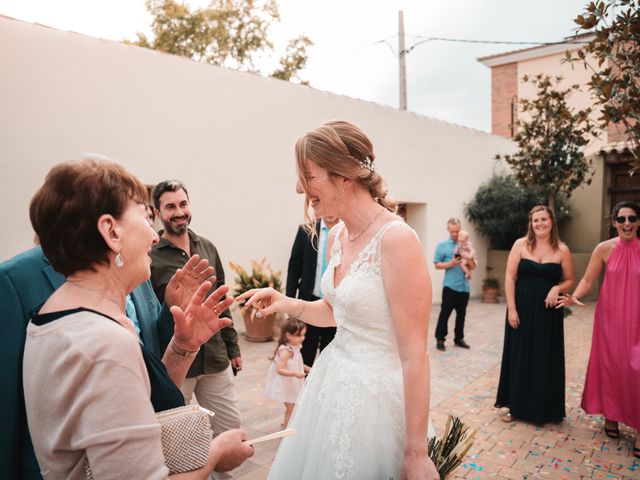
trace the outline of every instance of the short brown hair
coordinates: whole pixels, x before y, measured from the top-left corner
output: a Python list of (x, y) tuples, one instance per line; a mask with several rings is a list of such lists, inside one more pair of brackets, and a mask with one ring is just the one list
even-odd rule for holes
[(120, 218), (124, 211), (129, 200), (144, 204), (147, 194), (146, 186), (121, 166), (109, 160), (91, 156), (58, 164), (49, 171), (43, 184), (32, 198), (30, 205), (30, 220), (39, 239), (44, 253), (55, 270), (67, 276), (78, 271), (90, 269), (95, 270), (94, 264), (109, 264), (109, 250), (97, 227), (97, 219), (104, 214), (110, 214), (115, 218)]

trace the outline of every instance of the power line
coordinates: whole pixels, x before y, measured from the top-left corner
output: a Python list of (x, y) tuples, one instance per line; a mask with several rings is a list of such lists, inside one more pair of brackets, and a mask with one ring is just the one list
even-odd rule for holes
[(392, 52), (394, 56), (398, 56), (398, 53), (393, 46), (388, 40), (392, 38), (396, 38), (395, 37), (391, 37), (389, 39), (384, 39), (364, 45), (366, 46), (370, 46), (379, 44), (383, 43), (387, 45), (390, 49)]
[(379, 44), (383, 43), (387, 45), (390, 49), (395, 57), (399, 54), (398, 53), (391, 42), (389, 42), (389, 40), (397, 38), (397, 35), (393, 35), (395, 36), (388, 37), (384, 39), (380, 40), (364, 45), (365, 47)]
[[(520, 41), (486, 40), (466, 39), (438, 37), (428, 37), (423, 35), (405, 34), (408, 36), (419, 38), (423, 38), (423, 40), (417, 42), (405, 49), (404, 53), (410, 53), (415, 48), (420, 45), (428, 42), (437, 41), (455, 43), (490, 44), (523, 45), (535, 45), (546, 46), (570, 43), (566, 41), (546, 42)], [(397, 52), (389, 41), (397, 37), (397, 35), (368, 44), (367, 46), (383, 43), (387, 44), (395, 56), (399, 56), (399, 52)], [(582, 41), (569, 42), (575, 44), (587, 44), (590, 42)]]

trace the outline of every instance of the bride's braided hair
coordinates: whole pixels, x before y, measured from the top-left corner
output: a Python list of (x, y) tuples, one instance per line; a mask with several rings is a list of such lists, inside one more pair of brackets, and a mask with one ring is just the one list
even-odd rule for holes
[[(384, 180), (377, 170), (374, 165), (375, 156), (372, 143), (363, 131), (353, 124), (342, 120), (333, 120), (325, 123), (301, 137), (296, 143), (295, 148), (298, 176), (303, 190), (308, 191), (308, 183), (305, 173), (307, 161), (311, 161), (328, 171), (330, 176), (340, 176), (354, 181), (369, 191), (372, 197), (381, 205), (393, 213), (397, 211), (397, 202), (388, 197), (388, 189)], [(315, 234), (315, 219), (309, 215), (309, 201), (305, 198), (305, 222), (308, 230)]]

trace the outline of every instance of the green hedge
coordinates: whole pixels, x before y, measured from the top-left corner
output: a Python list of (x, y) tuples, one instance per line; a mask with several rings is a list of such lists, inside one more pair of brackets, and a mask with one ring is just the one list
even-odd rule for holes
[[(520, 185), (515, 177), (511, 175), (496, 175), (480, 187), (471, 201), (465, 207), (465, 213), (468, 219), (475, 224), (478, 231), (490, 239), (491, 248), (507, 250), (511, 248), (515, 240), (525, 235), (527, 231), (529, 210), (533, 207), (540, 204), (546, 204), (544, 196), (534, 189)], [(565, 199), (556, 199), (556, 218), (560, 226), (571, 219), (569, 204)]]

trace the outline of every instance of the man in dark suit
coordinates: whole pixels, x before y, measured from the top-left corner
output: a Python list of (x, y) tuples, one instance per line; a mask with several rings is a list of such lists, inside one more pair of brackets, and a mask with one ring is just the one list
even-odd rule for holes
[[(0, 364), (3, 370), (2, 394), (0, 400), (0, 479), (42, 479), (28, 430), (24, 401), (22, 381), (22, 359), (28, 322), (36, 311), (65, 281), (65, 277), (54, 270), (44, 255), (41, 248), (37, 246), (18, 255), (0, 264)], [(166, 305), (161, 307), (148, 280), (139, 286), (129, 295), (140, 328), (140, 336), (145, 346), (160, 358), (164, 355), (160, 345), (167, 345), (173, 333), (173, 318)], [(195, 289), (205, 278), (196, 278), (195, 274), (204, 270), (200, 267), (191, 270), (194, 276), (185, 282), (184, 273), (173, 285), (172, 291), (190, 299)], [(133, 314), (128, 307), (128, 317)]]
[[(318, 235), (313, 242), (310, 233), (301, 225), (298, 230), (292, 249), (288, 267), (286, 289), (286, 296), (312, 301), (322, 298), (320, 280), (328, 262), (326, 250), (328, 231), (340, 220), (336, 217), (326, 217), (315, 224)], [(311, 367), (315, 360), (318, 348), (321, 352), (331, 341), (335, 337), (336, 327), (318, 327), (311, 325), (307, 325), (306, 335), (301, 351), (305, 365)]]

